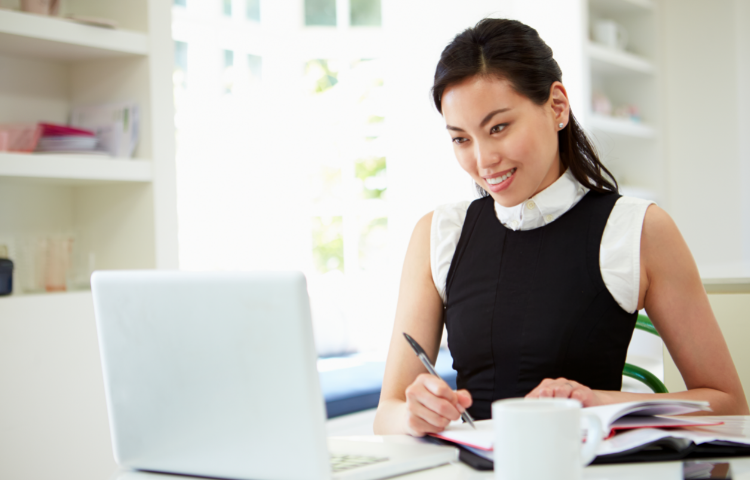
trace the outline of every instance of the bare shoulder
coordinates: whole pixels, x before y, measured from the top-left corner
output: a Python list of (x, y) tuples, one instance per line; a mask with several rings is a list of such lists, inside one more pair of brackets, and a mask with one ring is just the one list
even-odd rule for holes
[(651, 204), (646, 211), (644, 219), (643, 230), (642, 237), (647, 235), (652, 236), (666, 234), (671, 232), (680, 234), (674, 221), (666, 211), (655, 204)]
[(415, 226), (409, 243), (404, 268), (416, 267), (423, 271), (426, 266), (428, 274), (430, 271), (430, 255), (431, 225), (434, 212), (430, 212), (420, 218)]
[(430, 212), (421, 217), (417, 223), (414, 230), (414, 236), (425, 236), (429, 237), (431, 230), (432, 221), (434, 213), (434, 211), (430, 211)]
[(667, 212), (653, 203), (648, 208), (645, 215), (641, 237), (641, 258), (646, 261), (646, 266), (653, 266), (662, 260), (669, 261), (686, 254), (690, 256), (689, 250), (675, 222)]
[(644, 220), (641, 238), (641, 293), (648, 297), (648, 292), (662, 288), (689, 290), (702, 286), (697, 267), (688, 246), (680, 232), (675, 222), (667, 212), (655, 205), (651, 205), (647, 210)]
[(414, 228), (409, 245), (409, 249), (418, 248), (421, 250), (426, 249), (429, 251), (431, 234), (432, 222), (434, 212), (431, 211), (419, 219)]

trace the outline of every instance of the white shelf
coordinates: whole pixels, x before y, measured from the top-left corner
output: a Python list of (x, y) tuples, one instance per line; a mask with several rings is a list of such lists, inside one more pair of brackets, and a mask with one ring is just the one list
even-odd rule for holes
[(11, 178), (32, 181), (70, 185), (85, 185), (101, 183), (122, 182), (152, 182), (152, 162), (145, 160), (114, 159), (108, 156), (90, 155), (0, 153), (0, 178)]
[(56, 292), (20, 293), (15, 293), (5, 296), (0, 296), (0, 309), (26, 307), (39, 308), (39, 301), (48, 302), (48, 305), (58, 302), (67, 302), (80, 299), (87, 300), (92, 298), (91, 290), (71, 290), (73, 291)]
[(655, 4), (653, 0), (590, 0), (590, 6), (592, 10), (605, 15), (617, 15), (639, 13), (646, 13), (655, 10)]
[(589, 119), (589, 124), (590, 128), (600, 131), (627, 137), (648, 138), (656, 138), (656, 132), (654, 128), (646, 124), (640, 123), (627, 119), (606, 116), (592, 113)]
[(654, 65), (646, 59), (634, 54), (624, 51), (617, 50), (589, 41), (586, 47), (588, 55), (591, 61), (591, 67), (593, 71), (607, 75), (617, 75), (630, 73), (647, 74), (653, 74), (655, 70)]
[(149, 50), (149, 40), (146, 34), (138, 32), (96, 27), (80, 24), (64, 19), (0, 9), (0, 52), (14, 56), (40, 58), (64, 61), (72, 61), (132, 55), (147, 55)]

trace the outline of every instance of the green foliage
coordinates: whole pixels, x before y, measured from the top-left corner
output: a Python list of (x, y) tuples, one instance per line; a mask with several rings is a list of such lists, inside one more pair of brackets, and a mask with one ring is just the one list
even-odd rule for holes
[(336, 0), (304, 0), (305, 20), (305, 26), (336, 26)]
[(248, 19), (252, 21), (260, 22), (260, 0), (247, 0), (246, 7), (246, 15)]
[(341, 200), (342, 180), (342, 172), (341, 168), (322, 165), (319, 169), (313, 183), (315, 188), (313, 195), (313, 201), (318, 202)]
[(353, 26), (381, 26), (382, 21), (381, 14), (381, 0), (350, 0), (350, 24)]
[(386, 251), (387, 231), (388, 221), (387, 217), (377, 217), (368, 222), (360, 231), (359, 246), (359, 265), (362, 270), (371, 271), (382, 269), (387, 260), (385, 255)]
[(362, 181), (363, 188), (362, 193), (363, 198), (368, 199), (382, 199), (387, 188), (386, 183), (386, 161), (385, 157), (377, 157), (358, 160), (355, 164), (355, 177)]
[(334, 270), (344, 271), (343, 228), (343, 220), (341, 216), (336, 216), (332, 217), (313, 217), (312, 222), (313, 252), (313, 259), (317, 270), (322, 273)]
[(338, 83), (338, 73), (331, 70), (328, 61), (323, 59), (315, 59), (307, 62), (305, 69), (305, 75), (310, 83), (313, 85), (313, 91), (316, 93), (321, 93), (329, 89)]

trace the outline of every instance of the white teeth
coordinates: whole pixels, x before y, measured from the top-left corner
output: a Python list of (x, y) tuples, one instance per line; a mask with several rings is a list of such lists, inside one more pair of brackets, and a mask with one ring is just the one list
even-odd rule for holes
[(504, 181), (512, 176), (516, 170), (516, 168), (514, 168), (506, 174), (500, 177), (493, 178), (487, 179), (487, 182), (492, 185), (495, 185), (500, 183)]

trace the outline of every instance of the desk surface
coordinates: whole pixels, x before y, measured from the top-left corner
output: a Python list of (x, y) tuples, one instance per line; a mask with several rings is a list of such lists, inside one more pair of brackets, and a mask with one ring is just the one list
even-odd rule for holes
[[(682, 471), (682, 462), (649, 463), (614, 465), (589, 466), (583, 470), (583, 480), (683, 480)], [(493, 479), (493, 472), (479, 472), (462, 463), (458, 462), (393, 478), (408, 480), (484, 480)], [(173, 480), (175, 476), (140, 472), (126, 472), (122, 471), (113, 475), (109, 480)], [(734, 458), (726, 460), (732, 464), (733, 480), (750, 480), (750, 458)], [(386, 441), (415, 441), (410, 438), (387, 438)], [(340, 438), (362, 439), (365, 437), (341, 437)]]
[[(648, 480), (683, 480), (681, 460), (673, 462), (641, 463), (614, 465), (589, 466), (584, 469), (583, 480), (623, 480), (627, 479)], [(479, 472), (460, 462), (454, 463), (397, 477), (396, 478), (407, 480), (485, 480), (493, 478), (493, 472)], [(398, 435), (378, 436), (359, 436), (337, 437), (361, 441), (400, 443), (413, 443), (423, 441), (406, 435)], [(733, 475), (733, 480), (750, 480), (750, 457), (725, 459), (731, 463)], [(171, 480), (176, 477), (149, 473), (121, 471), (112, 476), (110, 480)], [(733, 422), (727, 422), (726, 428), (730, 428), (735, 431), (739, 429), (746, 432), (750, 431), (750, 416), (735, 416)]]
[[(600, 465), (585, 467), (583, 476), (583, 480), (683, 480), (682, 461), (669, 462), (641, 463), (611, 465)], [(410, 480), (485, 480), (494, 479), (493, 472), (479, 472), (460, 462), (450, 464), (401, 476), (395, 478)], [(733, 480), (750, 480), (750, 457), (726, 459), (732, 464)], [(408, 436), (372, 436), (344, 437), (348, 439), (395, 442), (402, 443), (417, 442), (421, 440)], [(744, 417), (745, 422), (750, 423), (750, 417)]]
[[(583, 472), (583, 480), (683, 480), (681, 462), (664, 462), (662, 463), (649, 463), (593, 466), (586, 467)], [(405, 480), (486, 480), (493, 479), (493, 472), (479, 472), (462, 463), (458, 462), (397, 477), (391, 477)], [(113, 475), (109, 480), (174, 480), (175, 476), (131, 471)], [(735, 458), (726, 460), (732, 464), (733, 480), (750, 480), (750, 458)], [(361, 437), (341, 437), (345, 438), (354, 438), (361, 439)], [(198, 477), (190, 477), (197, 480)]]

